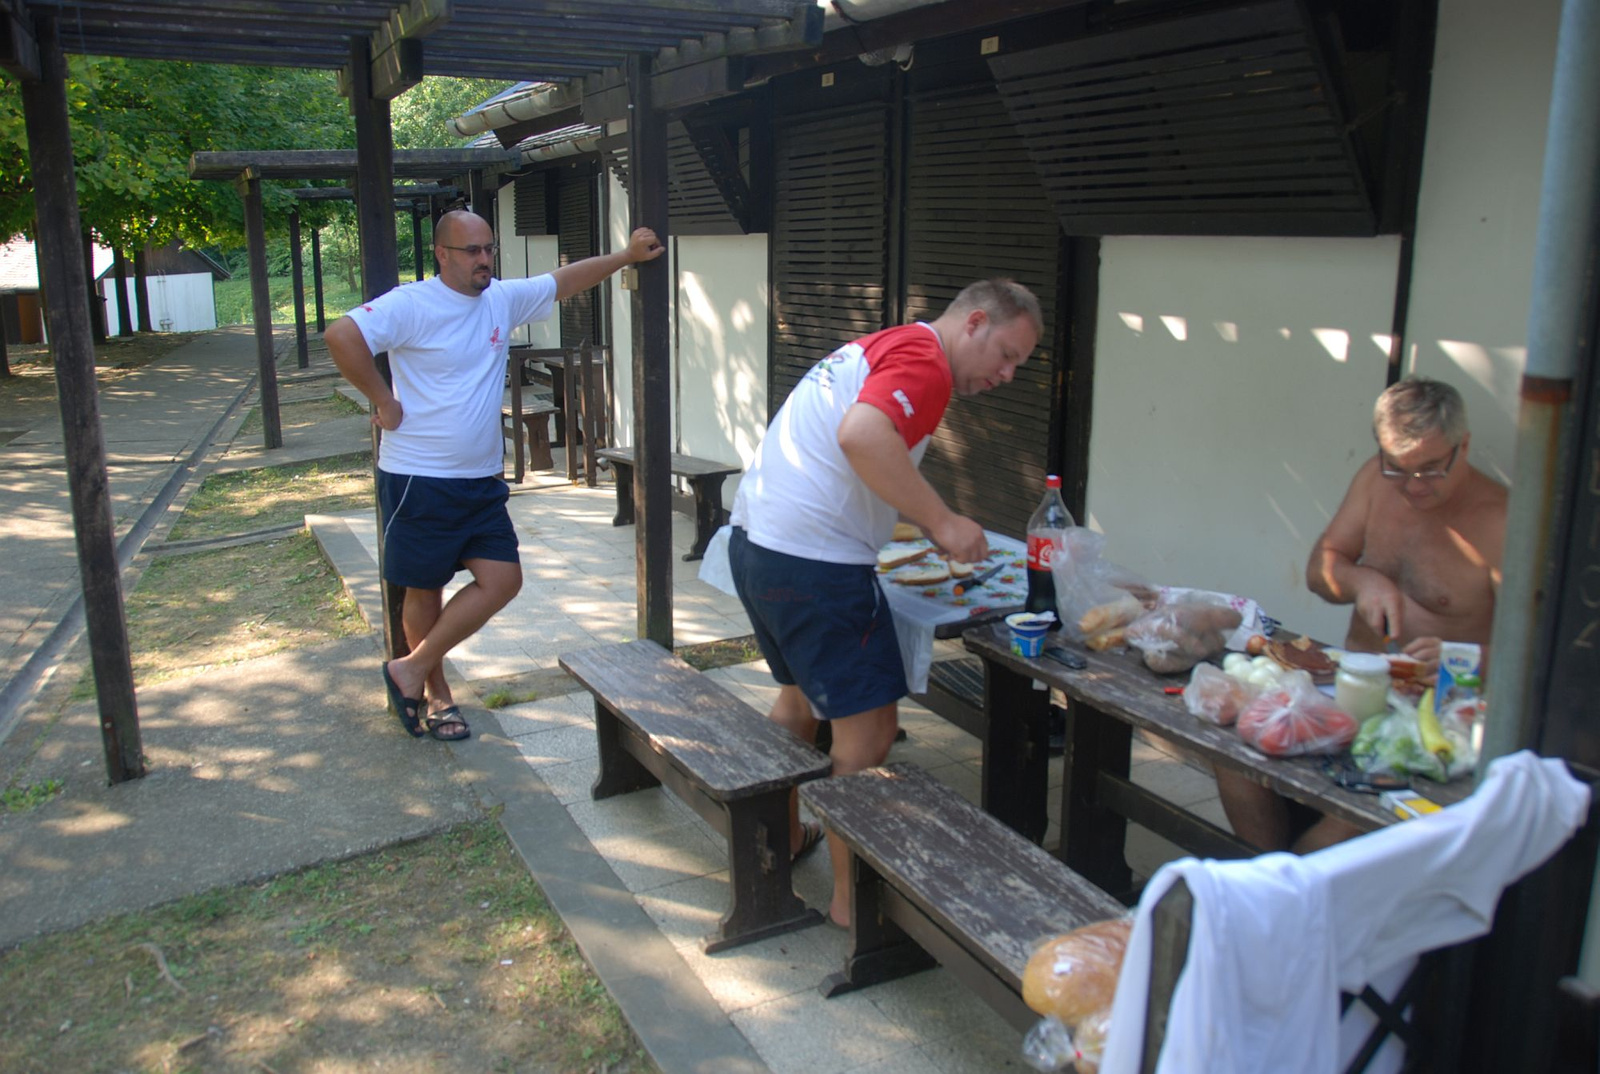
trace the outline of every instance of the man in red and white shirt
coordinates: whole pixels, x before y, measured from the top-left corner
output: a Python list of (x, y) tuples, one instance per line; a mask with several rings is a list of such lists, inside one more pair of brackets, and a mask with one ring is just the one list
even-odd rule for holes
[[(881, 331), (846, 344), (813, 367), (791, 393), (771, 424), (739, 488), (732, 514), (730, 568), (760, 647), (781, 689), (770, 718), (807, 741), (815, 741), (819, 718), (831, 721), (833, 773), (847, 774), (883, 763), (897, 731), (897, 701), (908, 692), (892, 620), (876, 576), (877, 550), (890, 540), (898, 516), (914, 521), (952, 559), (974, 563), (988, 554), (981, 525), (951, 510), (917, 469), (953, 392), (971, 396), (1007, 383), (1036, 346), (1043, 326), (1038, 301), (1026, 288), (1009, 280), (986, 280), (965, 288), (938, 319)], [(837, 924), (849, 924), (846, 848), (832, 840), (835, 888), (829, 917)], [(791, 817), (791, 845), (798, 857), (820, 840), (820, 827), (800, 824), (797, 811)]]

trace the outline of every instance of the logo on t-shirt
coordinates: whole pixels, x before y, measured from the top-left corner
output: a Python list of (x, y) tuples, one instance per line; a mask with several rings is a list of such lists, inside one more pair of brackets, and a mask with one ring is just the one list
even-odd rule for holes
[(914, 409), (909, 399), (901, 389), (895, 389), (892, 394), (894, 399), (900, 403), (906, 417), (911, 417), (914, 413)]
[(490, 346), (497, 346), (500, 340), (500, 334), (499, 327), (496, 326), (489, 340)]
[(363, 305), (362, 308), (365, 311), (370, 313), (373, 312), (373, 308), (369, 305)]

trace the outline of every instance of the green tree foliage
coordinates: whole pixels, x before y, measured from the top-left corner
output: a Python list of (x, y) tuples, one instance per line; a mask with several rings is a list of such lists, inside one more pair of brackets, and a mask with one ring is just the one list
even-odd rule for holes
[[(191, 153), (211, 150), (339, 148), (353, 147), (353, 131), (345, 104), (336, 92), (333, 72), (70, 56), (67, 95), (81, 218), (108, 243), (124, 247), (179, 239), (194, 246), (236, 244), (242, 240), (242, 212), (237, 194), (224, 183), (190, 181), (186, 168)], [(14, 81), (0, 85), (0, 231), (6, 238), (30, 229), (33, 212), (32, 183), (20, 93)], [(281, 218), (292, 199), (281, 189), (269, 189), (266, 194), (269, 214)]]
[(460, 138), (448, 125), (449, 119), (462, 115), (477, 105), (508, 88), (511, 83), (501, 81), (449, 78), (428, 78), (391, 102), (391, 119), (395, 149), (460, 147), (470, 140)]

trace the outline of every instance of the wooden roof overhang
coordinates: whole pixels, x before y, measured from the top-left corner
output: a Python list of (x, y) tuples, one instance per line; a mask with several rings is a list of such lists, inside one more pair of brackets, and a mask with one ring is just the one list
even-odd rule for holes
[[(245, 150), (194, 153), (188, 166), (190, 179), (232, 181), (244, 178), (267, 180), (353, 179), (358, 173), (358, 153), (354, 150)], [(479, 169), (511, 169), (521, 160), (516, 151), (488, 148), (394, 150), (392, 176), (396, 178), (437, 181)]]

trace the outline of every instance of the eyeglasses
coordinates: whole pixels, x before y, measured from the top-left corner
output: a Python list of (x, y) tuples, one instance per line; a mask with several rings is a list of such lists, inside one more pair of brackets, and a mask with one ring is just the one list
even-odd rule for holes
[(1380, 449), (1379, 456), (1381, 477), (1393, 480), (1413, 478), (1424, 481), (1439, 480), (1448, 475), (1459, 453), (1460, 445), (1456, 445), (1452, 450), (1442, 469), (1431, 469), (1420, 471), (1406, 471), (1393, 466)]
[(439, 244), (443, 249), (455, 250), (463, 252), (474, 258), (485, 253), (492, 257), (497, 252), (499, 247), (498, 242), (488, 244), (474, 244), (463, 246), (454, 246)]

